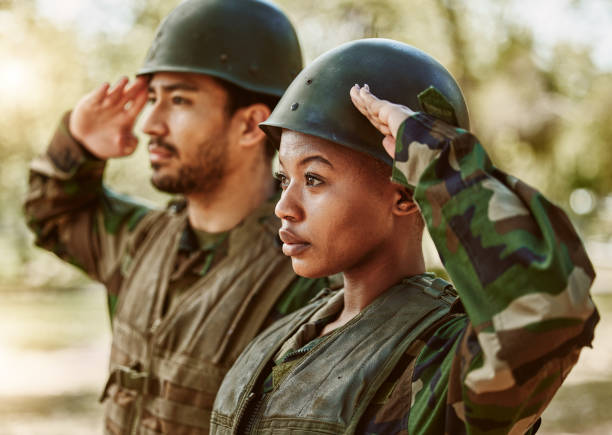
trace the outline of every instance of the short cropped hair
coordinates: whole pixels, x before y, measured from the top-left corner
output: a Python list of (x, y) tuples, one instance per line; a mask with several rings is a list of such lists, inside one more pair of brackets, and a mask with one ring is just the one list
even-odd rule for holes
[[(239, 109), (245, 107), (255, 104), (263, 104), (269, 107), (271, 112), (273, 110), (280, 99), (279, 97), (272, 95), (251, 91), (219, 78), (214, 78), (226, 91), (228, 96), (226, 106), (227, 114), (231, 116)], [(271, 159), (274, 155), (276, 151), (276, 148), (272, 142), (267, 137), (265, 148), (266, 156)]]

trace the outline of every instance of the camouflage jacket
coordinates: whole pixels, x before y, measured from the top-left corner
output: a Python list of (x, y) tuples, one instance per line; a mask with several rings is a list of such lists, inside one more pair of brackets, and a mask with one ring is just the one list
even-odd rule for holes
[[(356, 433), (375, 434), (475, 434), (534, 433), (539, 423), (539, 417), (577, 360), (581, 347), (591, 345), (594, 329), (599, 317), (588, 292), (595, 275), (581, 242), (564, 212), (549, 202), (537, 191), (494, 167), (474, 135), (423, 114), (417, 114), (402, 123), (398, 136), (392, 180), (412, 189), (437, 249), (460, 297), (464, 314), (453, 313), (444, 318), (442, 324), (425, 332), (409, 346), (370, 401), (356, 428)], [(335, 318), (342, 308), (342, 303), (328, 303), (309, 317), (288, 341), (276, 344), (275, 362), (260, 374), (259, 385), (264, 394), (279, 391), (275, 379), (290, 383), (294, 373), (303, 373), (311, 360), (308, 356), (326, 346), (324, 341), (336, 339), (334, 334), (318, 337), (324, 325)], [(217, 404), (231, 403), (220, 399), (225, 387), (224, 382), (213, 412), (213, 432), (222, 433), (233, 424), (245, 424), (217, 410)], [(302, 394), (323, 406), (336, 407), (340, 416), (342, 401), (330, 402), (313, 390)], [(250, 414), (264, 415), (271, 406), (264, 397)], [(339, 384), (343, 376), (325, 377), (328, 383)], [(231, 371), (239, 378), (241, 357)], [(350, 376), (362, 366), (355, 364), (344, 376)], [(360, 376), (355, 388), (364, 389), (364, 378)], [(265, 419), (255, 417), (249, 421), (261, 422)], [(329, 367), (340, 363), (326, 360)]]
[[(29, 225), (36, 235), (36, 243), (80, 268), (94, 279), (103, 283), (108, 291), (108, 305), (113, 325), (113, 343), (111, 355), (111, 375), (103, 396), (113, 398), (107, 401), (106, 429), (113, 433), (124, 433), (139, 419), (150, 429), (162, 432), (207, 433), (208, 417), (214, 396), (223, 376), (247, 342), (261, 329), (283, 315), (304, 305), (323, 287), (328, 285), (327, 280), (309, 280), (295, 276), (277, 241), (278, 220), (273, 216), (273, 201), (264, 204), (240, 225), (224, 234), (215, 235), (198, 233), (189, 226), (184, 202), (174, 202), (165, 210), (154, 209), (130, 198), (115, 194), (102, 184), (105, 162), (94, 158), (69, 135), (66, 116), (54, 136), (45, 154), (31, 163), (30, 183), (25, 209)], [(188, 364), (195, 372), (191, 377), (179, 372), (165, 372), (149, 365), (187, 364), (172, 360), (179, 358), (183, 361), (192, 353), (194, 360)], [(151, 395), (165, 395), (168, 402), (165, 406), (137, 404), (143, 388)], [(139, 385), (124, 380), (130, 377), (152, 376), (154, 370), (156, 378)], [(176, 416), (182, 405), (193, 408), (191, 420)], [(149, 338), (135, 341), (129, 337), (140, 335)]]

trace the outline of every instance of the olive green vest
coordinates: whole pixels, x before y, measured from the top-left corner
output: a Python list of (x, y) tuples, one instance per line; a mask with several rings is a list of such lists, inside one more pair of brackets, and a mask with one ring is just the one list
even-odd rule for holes
[[(353, 433), (370, 402), (409, 346), (425, 331), (449, 313), (451, 304), (456, 300), (456, 294), (450, 285), (441, 279), (434, 279), (429, 275), (420, 275), (406, 280), (382, 294), (363, 311), (344, 326), (333, 331), (327, 339), (318, 344), (304, 356), (261, 402), (253, 433), (265, 434), (326, 434)], [(254, 388), (270, 370), (269, 363), (284, 342), (296, 332), (326, 301), (318, 301), (278, 322), (255, 339), (240, 357), (225, 378), (215, 401), (211, 425), (211, 434), (233, 434), (243, 422), (245, 411), (255, 395)]]
[(228, 255), (180, 296), (181, 300), (166, 313), (162, 311), (181, 233), (186, 224), (186, 213), (161, 213), (132, 263), (121, 292), (113, 325), (113, 339), (110, 362), (110, 376), (102, 398), (106, 400), (106, 432), (147, 434), (160, 433), (207, 434), (213, 401), (224, 375), (241, 352), (259, 331), (278, 298), (295, 278), (289, 259), (283, 255), (275, 240), (278, 222), (272, 216), (272, 204), (267, 204), (230, 232)]

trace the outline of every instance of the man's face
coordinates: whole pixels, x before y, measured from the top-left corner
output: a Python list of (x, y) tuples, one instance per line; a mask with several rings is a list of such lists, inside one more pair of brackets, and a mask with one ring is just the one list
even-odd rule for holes
[(393, 234), (392, 200), (393, 190), (389, 179), (373, 169), (372, 158), (365, 155), (319, 138), (291, 131), (285, 130), (282, 135), (279, 153), (279, 176), (283, 192), (274, 212), (283, 221), (279, 234), (283, 243), (283, 252), (291, 257), (294, 270), (297, 274), (308, 277), (317, 277), (360, 269), (365, 263), (385, 258), (385, 243)]
[(149, 84), (149, 111), (142, 130), (150, 136), (149, 149), (150, 162), (153, 169), (152, 182), (154, 186), (165, 192), (186, 194), (197, 193), (210, 193), (216, 189), (226, 173), (228, 154), (228, 126), (231, 120), (226, 111), (227, 93), (217, 82), (208, 76), (202, 74), (161, 72), (155, 73)]

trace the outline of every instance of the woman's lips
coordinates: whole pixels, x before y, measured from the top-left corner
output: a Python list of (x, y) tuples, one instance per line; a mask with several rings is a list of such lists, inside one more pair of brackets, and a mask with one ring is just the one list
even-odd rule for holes
[(282, 242), (283, 242), (282, 251), (285, 255), (290, 256), (296, 256), (302, 253), (306, 250), (311, 246), (308, 242), (302, 239), (289, 230), (285, 229), (279, 229), (279, 236)]

